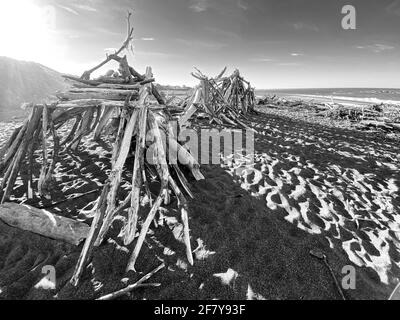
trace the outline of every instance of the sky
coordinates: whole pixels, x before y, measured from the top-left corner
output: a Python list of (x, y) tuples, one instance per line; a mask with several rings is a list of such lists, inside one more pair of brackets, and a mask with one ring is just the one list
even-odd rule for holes
[[(129, 62), (139, 71), (144, 73), (146, 66), (151, 66), (158, 83), (176, 85), (194, 85), (199, 81), (190, 75), (196, 66), (205, 74), (215, 77), (226, 65), (231, 73), (236, 67), (257, 89), (286, 88), (372, 87), (400, 88), (400, 0), (233, 0), (0, 0), (0, 55), (43, 64), (60, 72), (79, 75), (102, 60), (108, 52), (120, 47), (126, 36), (126, 12), (133, 9), (134, 41), (134, 53), (128, 53)], [(346, 30), (342, 29), (342, 7), (349, 4), (356, 8), (356, 30)], [(108, 66), (105, 71), (116, 66)]]

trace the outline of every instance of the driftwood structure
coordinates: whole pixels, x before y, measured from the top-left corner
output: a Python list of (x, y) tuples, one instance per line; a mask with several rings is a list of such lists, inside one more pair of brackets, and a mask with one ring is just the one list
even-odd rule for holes
[[(11, 197), (13, 189), (22, 167), (29, 166), (29, 176), (26, 186), (28, 197), (34, 197), (32, 168), (35, 150), (42, 148), (43, 158), (42, 168), (38, 183), (38, 194), (43, 196), (52, 192), (49, 186), (53, 181), (53, 175), (58, 159), (58, 153), (61, 148), (70, 148), (75, 151), (84, 137), (93, 134), (94, 139), (99, 139), (107, 126), (116, 125), (116, 135), (113, 143), (112, 168), (111, 174), (94, 206), (93, 213), (94, 218), (76, 267), (71, 283), (76, 286), (90, 259), (94, 247), (101, 245), (106, 236), (115, 216), (128, 208), (128, 217), (121, 233), (126, 246), (135, 240), (138, 228), (140, 232), (126, 271), (135, 270), (135, 264), (151, 224), (162, 203), (170, 203), (170, 190), (176, 195), (184, 229), (184, 238), (188, 262), (193, 265), (193, 260), (189, 234), (188, 207), (185, 194), (192, 196), (182, 166), (198, 180), (204, 179), (199, 169), (199, 165), (187, 150), (180, 145), (171, 126), (168, 111), (163, 98), (154, 85), (152, 70), (148, 67), (145, 74), (140, 74), (128, 64), (127, 57), (121, 55), (130, 45), (134, 35), (128, 15), (128, 36), (121, 48), (94, 68), (85, 72), (81, 77), (65, 76), (72, 84), (72, 89), (57, 94), (59, 101), (51, 105), (29, 105), (31, 112), (29, 118), (12, 135), (0, 152), (1, 202), (6, 203)], [(124, 201), (119, 201), (118, 196), (121, 186), (122, 175), (126, 161), (133, 154), (133, 171), (130, 192)], [(91, 74), (111, 61), (118, 61), (120, 70), (92, 80)], [(147, 195), (151, 208), (142, 224), (138, 227), (140, 199), (141, 195)], [(158, 195), (154, 198), (149, 189), (149, 179), (158, 180), (160, 187)], [(69, 134), (63, 137), (59, 136), (57, 129), (70, 124)]]
[(258, 100), (257, 105), (263, 107), (274, 109), (286, 108), (293, 110), (308, 110), (313, 112), (320, 117), (336, 120), (346, 120), (352, 123), (356, 129), (364, 131), (378, 131), (386, 133), (391, 133), (400, 134), (400, 111), (398, 106), (385, 104), (377, 105), (347, 106), (339, 104), (323, 103), (300, 101), (292, 101), (277, 97), (278, 96), (268, 96)]
[(206, 114), (210, 119), (211, 123), (221, 124), (226, 124), (243, 128), (250, 129), (241, 119), (246, 119), (246, 115), (255, 111), (255, 97), (254, 90), (248, 82), (242, 78), (237, 69), (231, 76), (225, 77), (226, 67), (216, 78), (209, 78), (198, 70), (191, 75), (201, 81), (200, 84), (195, 88), (190, 96), (185, 99), (181, 105), (184, 109), (179, 121), (180, 128), (184, 127), (187, 123), (196, 113), (201, 112)]

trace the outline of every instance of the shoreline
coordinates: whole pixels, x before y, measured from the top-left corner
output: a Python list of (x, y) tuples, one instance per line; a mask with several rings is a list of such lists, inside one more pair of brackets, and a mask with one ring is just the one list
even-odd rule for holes
[(293, 93), (287, 92), (273, 91), (264, 91), (260, 90), (257, 92), (257, 98), (260, 99), (270, 96), (276, 96), (282, 99), (286, 99), (292, 101), (297, 101), (299, 100), (310, 103), (334, 104), (338, 104), (351, 107), (363, 106), (382, 105), (389, 105), (395, 107), (400, 107), (400, 100), (391, 99), (385, 98), (369, 97), (345, 96), (342, 94), (337, 94), (327, 95), (307, 93)]

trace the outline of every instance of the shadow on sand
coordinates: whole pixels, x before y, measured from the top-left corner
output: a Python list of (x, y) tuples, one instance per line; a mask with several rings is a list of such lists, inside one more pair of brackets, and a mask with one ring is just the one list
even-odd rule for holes
[[(149, 281), (162, 283), (158, 288), (139, 289), (133, 292), (131, 299), (341, 299), (327, 268), (309, 254), (311, 249), (318, 249), (326, 254), (340, 282), (342, 268), (346, 265), (355, 265), (357, 270), (356, 289), (344, 292), (348, 299), (386, 299), (395, 283), (384, 284), (381, 277), (384, 271), (392, 280), (392, 273), (398, 273), (397, 234), (387, 233), (388, 254), (391, 263), (388, 269), (375, 269), (364, 262), (377, 263), (370, 257), (387, 254), (382, 248), (374, 252), (376, 243), (371, 240), (374, 233), (393, 227), (394, 215), (398, 214), (399, 196), (390, 193), (396, 185), (389, 182), (399, 171), (394, 156), (400, 151), (393, 143), (382, 141), (364, 134), (293, 121), (282, 117), (260, 115), (249, 120), (257, 130), (255, 164), (242, 168), (240, 177), (234, 175), (235, 166), (206, 165), (201, 167), (206, 179), (198, 182), (190, 181), (195, 198), (190, 201), (190, 227), (195, 259), (195, 266), (189, 266), (186, 261), (179, 213), (175, 201), (162, 210), (159, 219), (160, 227), (150, 232), (137, 263), (140, 274), (129, 274), (132, 283), (165, 260), (167, 267)], [(0, 224), (0, 298), (50, 299), (57, 295), (61, 299), (92, 299), (124, 287), (125, 268), (134, 245), (124, 247), (117, 236), (124, 217), (117, 217), (110, 234), (112, 238), (95, 251), (93, 259), (78, 288), (73, 288), (68, 284), (81, 248), (74, 247)], [(106, 153), (99, 153), (97, 147), (89, 144), (77, 154), (64, 156), (59, 172), (59, 189), (76, 187), (75, 193), (86, 192), (104, 182), (109, 166)], [(40, 269), (45, 265), (55, 265), (57, 278), (57, 290), (49, 291), (33, 288), (44, 277)], [(58, 207), (56, 213), (73, 216), (96, 197), (92, 195), (77, 201), (69, 201)], [(388, 266), (387, 260), (379, 266)], [(143, 216), (149, 208), (143, 208)], [(352, 251), (356, 257), (348, 257)], [(358, 242), (359, 248), (351, 243)]]

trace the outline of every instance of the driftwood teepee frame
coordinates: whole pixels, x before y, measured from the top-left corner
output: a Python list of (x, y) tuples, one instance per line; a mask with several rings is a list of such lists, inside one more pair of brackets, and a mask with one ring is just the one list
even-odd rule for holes
[[(76, 150), (84, 137), (91, 134), (98, 140), (105, 128), (114, 122), (110, 119), (117, 117), (119, 124), (113, 147), (111, 174), (94, 206), (93, 213), (94, 218), (71, 281), (76, 286), (90, 259), (94, 247), (102, 244), (115, 216), (128, 208), (128, 217), (122, 231), (124, 243), (128, 245), (134, 241), (138, 227), (140, 199), (142, 192), (146, 193), (150, 201), (151, 209), (141, 227), (127, 270), (135, 270), (135, 265), (151, 223), (163, 202), (167, 204), (170, 202), (169, 188), (176, 195), (184, 229), (184, 238), (188, 262), (193, 265), (193, 260), (189, 232), (188, 209), (186, 197), (181, 188), (191, 197), (190, 188), (180, 165), (186, 166), (196, 180), (205, 179), (200, 172), (198, 163), (185, 148), (179, 144), (173, 130), (164, 100), (153, 84), (154, 80), (151, 68), (147, 68), (145, 76), (140, 74), (128, 64), (127, 57), (119, 55), (130, 46), (133, 35), (129, 13), (128, 18), (128, 36), (119, 50), (105, 59), (102, 63), (84, 73), (80, 78), (69, 76), (64, 76), (73, 82), (73, 89), (57, 94), (59, 101), (51, 105), (28, 105), (32, 112), (23, 125), (15, 131), (0, 152), (1, 195), (2, 203), (9, 200), (21, 168), (28, 164), (30, 169), (28, 181), (26, 185), (28, 197), (33, 197), (33, 173), (34, 153), (41, 145), (43, 156), (43, 162), (38, 184), (38, 193), (42, 196), (51, 192), (48, 186), (52, 182), (60, 148), (64, 147)], [(131, 191), (123, 202), (118, 201), (123, 169), (132, 148), (134, 151)], [(111, 76), (105, 76), (94, 80), (90, 79), (92, 73), (112, 60), (119, 62), (119, 73)], [(149, 177), (160, 180), (159, 194), (153, 199), (148, 184)], [(56, 130), (74, 122), (67, 136), (62, 139)], [(48, 142), (49, 135), (53, 137), (51, 160), (49, 162)]]
[(246, 115), (255, 111), (255, 97), (254, 90), (248, 82), (242, 78), (238, 70), (228, 77), (223, 77), (226, 71), (226, 67), (216, 78), (209, 78), (196, 68), (197, 73), (192, 73), (192, 76), (200, 80), (200, 84), (195, 88), (193, 92), (183, 103), (184, 111), (179, 121), (180, 127), (185, 127), (188, 121), (199, 111), (206, 113), (209, 117), (211, 123), (214, 122), (221, 125), (226, 124), (243, 128), (250, 129), (247, 125), (242, 122), (240, 118), (246, 119)]

